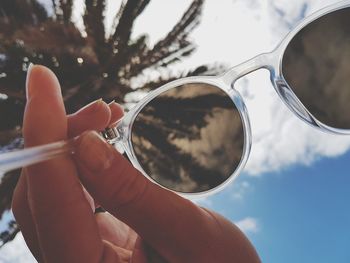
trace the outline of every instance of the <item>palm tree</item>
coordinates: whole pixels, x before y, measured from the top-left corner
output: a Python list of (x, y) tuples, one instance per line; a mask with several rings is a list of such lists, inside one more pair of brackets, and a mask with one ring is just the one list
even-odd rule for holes
[[(181, 18), (166, 36), (151, 47), (147, 43), (147, 35), (145, 34), (133, 39), (131, 35), (135, 20), (144, 10), (151, 0), (122, 0), (119, 8), (116, 12), (111, 30), (107, 34), (104, 23), (106, 4), (106, 0), (85, 0), (85, 11), (83, 15), (84, 29), (80, 30), (72, 20), (73, 0), (52, 0), (51, 7), (47, 8), (36, 0), (1, 0), (0, 6), (0, 152), (22, 147), (21, 125), (23, 117), (24, 106), (26, 102), (24, 86), (26, 73), (29, 63), (46, 65), (56, 73), (61, 82), (64, 100), (68, 112), (73, 112), (91, 101), (102, 97), (106, 101), (116, 100), (121, 103), (125, 102), (125, 95), (136, 90), (149, 91), (169, 81), (179, 77), (169, 73), (167, 77), (160, 77), (155, 80), (142, 82), (136, 87), (132, 86), (131, 79), (143, 77), (146, 69), (158, 70), (186, 57), (194, 51), (195, 47), (188, 38), (189, 34), (199, 23), (204, 0), (193, 0)], [(19, 176), (19, 170), (4, 175), (0, 185), (0, 217), (10, 209), (12, 195)], [(0, 234), (0, 245), (12, 240), (19, 230), (15, 222), (11, 220), (7, 230)], [(213, 69), (207, 66), (202, 66), (190, 72), (184, 72), (181, 76), (213, 74)]]

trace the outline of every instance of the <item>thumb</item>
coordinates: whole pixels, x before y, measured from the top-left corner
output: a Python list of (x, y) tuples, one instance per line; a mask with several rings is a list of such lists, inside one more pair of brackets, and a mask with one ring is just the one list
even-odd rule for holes
[[(77, 177), (75, 165), (73, 161), (65, 156), (38, 164), (26, 167), (27, 194), (30, 212), (34, 222), (40, 248), (43, 254), (43, 258), (48, 262), (84, 262), (101, 257), (103, 250), (103, 245), (98, 232), (97, 226), (88, 203), (83, 193), (80, 182)], [(66, 139), (67, 135), (67, 119), (59, 83), (53, 72), (44, 66), (33, 66), (28, 73), (27, 84), (27, 102), (24, 116), (23, 133), (26, 147), (40, 145)]]
[(204, 251), (208, 251), (221, 231), (217, 223), (211, 214), (176, 194), (160, 187), (147, 179), (110, 145), (105, 142), (96, 132), (89, 132), (84, 134), (78, 139), (75, 159), (78, 167), (81, 180), (92, 196), (108, 211), (131, 227), (150, 245), (161, 255), (168, 260), (178, 262), (190, 262), (192, 258), (198, 260)]

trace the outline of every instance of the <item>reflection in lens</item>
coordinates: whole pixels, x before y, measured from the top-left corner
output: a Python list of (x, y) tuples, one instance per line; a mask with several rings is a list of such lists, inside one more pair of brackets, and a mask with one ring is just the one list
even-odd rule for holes
[(135, 119), (132, 130), (132, 143), (138, 160), (146, 173), (157, 182), (166, 188), (181, 192), (191, 193), (207, 191), (225, 182), (239, 165), (243, 151), (244, 141), (243, 127), (239, 113), (231, 99), (220, 89), (211, 85), (200, 83), (183, 85), (169, 90), (158, 96), (145, 106)]
[(301, 30), (288, 45), (283, 58), (283, 75), (297, 96), (305, 106), (318, 120), (331, 127), (345, 129), (350, 129), (350, 30), (350, 9), (346, 8), (329, 14), (316, 20)]

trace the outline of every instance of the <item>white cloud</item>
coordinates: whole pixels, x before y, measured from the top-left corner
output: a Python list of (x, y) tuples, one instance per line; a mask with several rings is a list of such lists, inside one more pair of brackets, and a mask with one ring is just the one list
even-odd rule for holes
[[(251, 0), (221, 1), (219, 6), (213, 1), (208, 0), (204, 11), (203, 22), (194, 34), (195, 39), (198, 45), (198, 51), (192, 58), (192, 63), (187, 64), (193, 67), (203, 62), (214, 62), (221, 61), (226, 62), (233, 66), (253, 56), (273, 49), (284, 36), (302, 17), (337, 1), (333, 0), (298, 0), (294, 1), (282, 0), (267, 0), (263, 1)], [(236, 87), (242, 95), (247, 106), (252, 126), (253, 140), (252, 152), (245, 171), (253, 175), (258, 175), (266, 172), (279, 170), (294, 164), (310, 165), (316, 160), (322, 157), (335, 157), (343, 154), (350, 149), (350, 136), (339, 136), (327, 134), (317, 130), (304, 123), (291, 113), (278, 97), (270, 82), (268, 72), (260, 71), (249, 75), (237, 83)]]
[(19, 233), (12, 242), (9, 243), (5, 245), (1, 248), (0, 252), (0, 263), (29, 263), (33, 262), (33, 263), (37, 262), (31, 254), (28, 249), (21, 233)]
[(247, 181), (238, 181), (231, 185), (230, 185), (226, 192), (229, 193), (229, 196), (232, 201), (242, 201), (247, 193), (248, 193), (253, 190), (253, 186)]
[(268, 75), (264, 72), (258, 72), (253, 74), (238, 89), (244, 94), (246, 89), (251, 89), (245, 100), (248, 109), (252, 127), (253, 143), (251, 154), (246, 167), (245, 171), (253, 175), (258, 175), (265, 172), (278, 170), (294, 164), (299, 164), (310, 165), (316, 160), (321, 157), (336, 157), (346, 152), (350, 147), (350, 140), (349, 136), (343, 136), (333, 135), (316, 130), (303, 122), (291, 113), (280, 99), (269, 82)]
[(150, 31), (149, 44), (153, 45), (159, 40), (165, 37), (173, 27), (180, 19), (185, 11), (191, 4), (192, 0), (162, 1), (164, 0), (152, 0), (146, 8), (144, 12), (138, 17), (134, 25), (134, 30), (132, 33), (132, 37), (136, 37)]
[(259, 227), (257, 219), (250, 217), (248, 217), (234, 223), (242, 230), (240, 231), (244, 232), (245, 234), (252, 233), (256, 233), (259, 231)]

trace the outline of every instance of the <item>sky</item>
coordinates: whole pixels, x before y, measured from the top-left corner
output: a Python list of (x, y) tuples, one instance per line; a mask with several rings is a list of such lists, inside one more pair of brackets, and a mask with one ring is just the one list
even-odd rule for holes
[[(350, 262), (350, 211), (346, 201), (350, 199), (350, 178), (348, 170), (350, 158), (350, 137), (327, 134), (314, 129), (301, 121), (291, 113), (279, 98), (271, 85), (268, 72), (260, 70), (245, 77), (238, 81), (235, 86), (242, 96), (247, 107), (252, 128), (253, 140), (252, 152), (245, 168), (239, 177), (221, 192), (198, 201), (202, 205), (221, 213), (239, 226), (247, 235), (257, 250), (263, 262), (277, 263), (282, 262), (334, 262), (341, 263)], [(203, 10), (202, 22), (191, 35), (198, 49), (189, 59), (173, 66), (172, 71), (179, 72), (197, 67), (204, 64), (233, 66), (262, 52), (271, 51), (296, 24), (308, 14), (337, 1), (325, 0), (207, 0)], [(136, 22), (133, 37), (148, 31), (150, 46), (166, 34), (181, 16), (191, 0), (166, 1), (162, 0), (153, 0)], [(0, 250), (0, 262), (29, 262), (33, 261), (25, 247), (22, 238), (19, 234), (15, 241)], [(106, 24), (110, 26), (113, 7), (120, 3), (116, 0), (110, 0)], [(79, 15), (81, 8), (74, 11), (75, 21), (80, 24)], [(164, 10), (171, 10), (164, 18)]]

